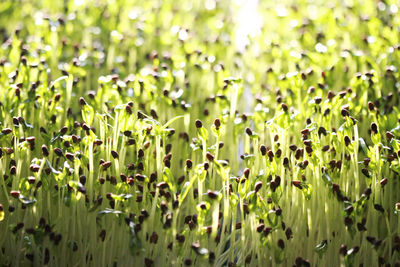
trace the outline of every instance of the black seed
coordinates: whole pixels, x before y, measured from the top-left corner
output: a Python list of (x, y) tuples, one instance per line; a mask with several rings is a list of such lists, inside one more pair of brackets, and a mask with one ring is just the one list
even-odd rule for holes
[(254, 135), (253, 134), (252, 130), (251, 129), (247, 127), (245, 130), (246, 134), (250, 136)]
[(49, 157), (49, 151), (46, 145), (42, 145), (42, 151), (43, 155), (47, 157), (48, 155)]
[(342, 244), (339, 250), (339, 253), (343, 256), (345, 256), (347, 253), (347, 246), (343, 244)]
[(375, 105), (372, 103), (374, 102), (368, 101), (368, 108), (371, 112), (372, 111), (375, 109)]
[(267, 151), (267, 149), (265, 145), (261, 145), (260, 147), (260, 151), (263, 156), (266, 155)]
[(141, 149), (139, 149), (138, 152), (138, 156), (139, 158), (143, 158), (144, 156), (144, 151)]
[(259, 233), (263, 232), (265, 226), (264, 223), (260, 223), (257, 227), (256, 229), (258, 233)]
[(348, 146), (351, 142), (350, 138), (346, 135), (344, 138), (345, 145)]
[(370, 196), (372, 192), (371, 188), (367, 188), (364, 192), (364, 193), (368, 198)]
[(357, 227), (358, 231), (362, 232), (360, 231), (366, 231), (367, 230), (364, 224), (362, 223), (357, 223)]
[(282, 213), (282, 209), (279, 207), (275, 210), (275, 214), (278, 216), (280, 216)]
[(351, 226), (353, 224), (353, 220), (348, 216), (346, 216), (344, 222), (346, 226)]
[(186, 167), (189, 169), (191, 169), (193, 164), (191, 160), (189, 159), (187, 159), (186, 162)]
[(290, 227), (288, 227), (285, 232), (285, 233), (287, 240), (291, 239), (293, 237), (293, 233)]
[(286, 166), (290, 165), (289, 164), (289, 160), (286, 156), (283, 161), (283, 165)]
[(213, 191), (209, 190), (208, 189), (207, 194), (209, 198), (214, 200), (215, 199), (218, 197), (219, 193), (218, 191)]
[(378, 133), (378, 128), (377, 124), (373, 122), (372, 124), (371, 122), (371, 132), (375, 134)]
[(59, 157), (62, 157), (63, 156), (63, 152), (62, 149), (58, 148), (56, 148), (53, 150), (55, 154)]
[(49, 263), (50, 259), (50, 253), (48, 248), (45, 249), (44, 264), (47, 265)]
[(349, 116), (349, 111), (347, 109), (343, 108), (342, 110), (341, 108), (341, 115), (344, 117)]
[(281, 239), (279, 239), (277, 243), (278, 247), (282, 249), (282, 251), (285, 247), (284, 241)]
[(362, 168), (362, 172), (366, 177), (370, 178), (370, 175), (368, 169), (364, 168)]
[(118, 159), (119, 157), (118, 153), (116, 151), (112, 150), (111, 152), (112, 156), (114, 159)]
[(203, 164), (204, 170), (206, 170), (206, 172), (209, 168), (209, 164), (210, 163), (206, 162)]
[(203, 125), (201, 121), (200, 120), (196, 120), (195, 123), (196, 128), (199, 128), (197, 129), (202, 128)]
[(79, 100), (80, 105), (83, 106), (87, 105), (87, 104), (86, 100), (82, 97), (80, 97)]
[(381, 212), (384, 213), (385, 210), (384, 209), (380, 204), (374, 204), (375, 211), (376, 210)]
[(146, 258), (145, 258), (144, 262), (145, 260), (145, 265), (146, 267), (150, 267), (153, 266), (154, 262), (152, 259)]

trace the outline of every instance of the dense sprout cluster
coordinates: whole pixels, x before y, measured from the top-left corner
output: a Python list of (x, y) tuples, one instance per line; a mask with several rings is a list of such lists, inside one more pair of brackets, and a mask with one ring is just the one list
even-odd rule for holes
[[(252, 266), (400, 266), (400, 115), (399, 111), (400, 21), (397, 1), (334, 1), (329, 5), (321, 1), (260, 1), (257, 12), (264, 20), (259, 32), (249, 37), (238, 35), (240, 24), (238, 1), (218, 0), (176, 2), (170, 0), (26, 1), (0, 2), (0, 239), (0, 266), (7, 266)], [(239, 44), (240, 38), (249, 38), (243, 50)]]

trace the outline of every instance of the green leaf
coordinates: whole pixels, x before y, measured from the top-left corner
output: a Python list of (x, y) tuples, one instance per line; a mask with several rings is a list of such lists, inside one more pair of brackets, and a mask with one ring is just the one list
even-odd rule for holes
[(173, 118), (166, 123), (162, 126), (162, 129), (165, 129), (171, 124), (177, 120), (184, 117), (182, 114), (181, 116), (177, 116)]
[(35, 198), (31, 199), (30, 199), (27, 197), (21, 194), (19, 197), (19, 201), (24, 204), (28, 206), (33, 205), (35, 202), (36, 204), (36, 200)]
[(326, 172), (325, 171), (322, 175), (322, 177), (323, 181), (329, 185), (333, 184), (332, 183), (332, 180), (328, 173)]
[(39, 245), (40, 244), (42, 244), (45, 236), (45, 232), (41, 229), (39, 228), (37, 229), (36, 229), (33, 236), (34, 238), (35, 243)]
[(322, 258), (323, 254), (327, 251), (328, 245), (328, 244), (327, 240), (323, 240), (322, 242), (317, 245), (314, 249), (314, 251), (318, 253), (319, 258)]
[(110, 214), (122, 214), (123, 212), (121, 211), (108, 208), (107, 208), (103, 210), (98, 212), (99, 215)]
[(359, 138), (359, 142), (365, 154), (368, 154), (368, 148), (363, 138)]
[(121, 194), (119, 195), (111, 194), (111, 198), (113, 198), (113, 199), (121, 201), (126, 200), (132, 197), (132, 194)]
[(93, 124), (92, 123), (94, 118), (95, 113), (93, 107), (87, 104), (82, 107), (82, 117), (83, 119), (89, 126)]
[(198, 129), (198, 133), (199, 137), (205, 141), (209, 140), (208, 139), (208, 130), (203, 127), (202, 127)]

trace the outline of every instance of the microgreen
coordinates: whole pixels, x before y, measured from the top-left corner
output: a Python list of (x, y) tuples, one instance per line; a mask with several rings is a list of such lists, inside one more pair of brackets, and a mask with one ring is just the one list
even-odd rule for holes
[[(395, 1), (334, 1), (328, 4), (323, 1), (233, 1), (229, 0), (185, 1), (139, 1), (135, 0), (97, 1), (3, 1), (0, 5), (0, 162), (0, 266), (298, 266), (396, 266), (400, 264), (400, 113), (398, 13), (399, 4)], [(261, 20), (256, 31), (243, 32), (247, 23), (241, 14), (250, 9)]]

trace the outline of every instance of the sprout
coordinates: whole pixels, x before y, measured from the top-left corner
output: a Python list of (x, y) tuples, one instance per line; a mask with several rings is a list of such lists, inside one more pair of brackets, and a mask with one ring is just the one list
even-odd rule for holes
[[(208, 1), (205, 5), (189, 3), (172, 7), (166, 2), (130, 5), (121, 1), (113, 1), (113, 5), (106, 5), (104, 0), (95, 5), (80, 1), (67, 0), (68, 15), (57, 2), (46, 13), (38, 3), (23, 3), (18, 6), (12, 1), (6, 1), (2, 18), (9, 23), (2, 31), (4, 38), (0, 51), (0, 125), (0, 167), (1, 171), (0, 220), (0, 265), (91, 265), (102, 266), (121, 265), (156, 266), (165, 264), (229, 266), (296, 265), (397, 265), (400, 249), (398, 183), (400, 148), (398, 74), (395, 39), (384, 37), (397, 28), (396, 21), (386, 23), (398, 11), (394, 6), (378, 3), (379, 16), (371, 18), (361, 13), (375, 4), (370, 1), (353, 4), (351, 9), (334, 2), (335, 10), (309, 4), (282, 8), (259, 1), (254, 6), (245, 1), (234, 6), (230, 0)], [(246, 25), (245, 30), (258, 28), (251, 34), (241, 32), (244, 21), (239, 14), (251, 5), (251, 18), (267, 17), (270, 24), (290, 23), (286, 31), (280, 31), (264, 25)], [(235, 39), (248, 35), (246, 45), (238, 50)], [(330, 17), (335, 17), (335, 23), (329, 25), (329, 36), (321, 32)], [(384, 35), (366, 36), (365, 29), (372, 29)], [(346, 49), (339, 45), (348, 35), (352, 37)], [(343, 27), (351, 16), (352, 27)], [(285, 19), (275, 12), (285, 10)], [(183, 20), (186, 25), (170, 25)], [(100, 14), (97, 5), (105, 9)]]

